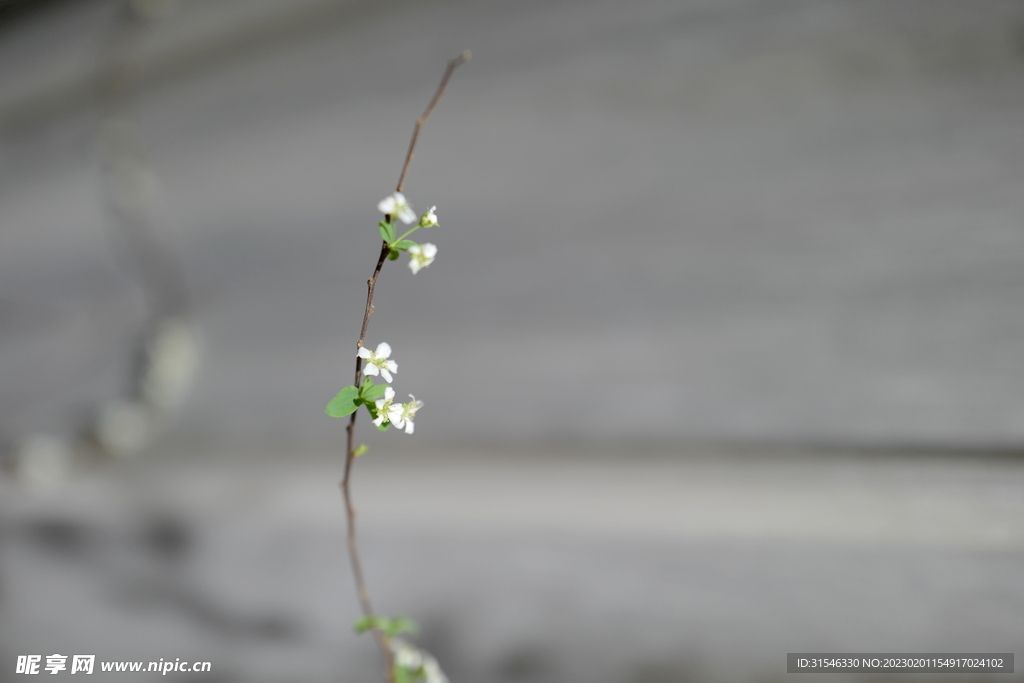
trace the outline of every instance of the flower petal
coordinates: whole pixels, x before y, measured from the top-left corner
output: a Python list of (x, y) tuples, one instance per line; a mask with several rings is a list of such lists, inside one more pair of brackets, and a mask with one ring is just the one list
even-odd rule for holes
[(395, 208), (395, 195), (390, 195), (379, 202), (378, 207), (377, 207), (380, 212), (386, 214), (392, 214)]
[(398, 208), (398, 217), (404, 224), (410, 224), (417, 220), (417, 216), (407, 204)]
[(366, 359), (371, 357), (372, 353), (370, 350), (364, 347), (360, 347), (357, 352), (357, 357)]
[(377, 357), (382, 358), (386, 358), (390, 356), (392, 350), (389, 344), (385, 342), (381, 342), (378, 346), (376, 352)]
[(364, 374), (368, 376), (376, 376), (380, 374), (379, 368), (375, 365), (371, 363), (365, 363), (363, 370)]

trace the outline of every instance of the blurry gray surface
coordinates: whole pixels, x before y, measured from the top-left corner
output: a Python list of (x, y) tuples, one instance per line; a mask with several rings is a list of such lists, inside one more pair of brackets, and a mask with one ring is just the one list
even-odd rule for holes
[[(0, 680), (7, 680), (17, 654), (94, 653), (103, 659), (189, 658), (214, 662), (208, 681), (375, 680), (374, 645), (349, 633), (356, 608), (343, 548), (338, 455), (343, 423), (323, 416), (324, 403), (349, 379), (366, 283), (378, 248), (375, 203), (394, 186), (412, 127), (450, 56), (473, 49), (425, 130), (406, 188), (417, 210), (438, 204), (438, 262), (413, 278), (402, 262), (385, 267), (368, 342), (389, 341), (400, 365), (395, 388), (425, 400), (414, 438), (359, 428), (372, 451), (358, 463), (356, 486), (370, 583), (381, 610), (412, 615), (454, 680), (612, 683), (782, 680), (787, 650), (1014, 650), (1024, 631), (1022, 469), (1016, 460), (788, 453), (784, 450), (638, 452), (639, 445), (685, 439), (1018, 446), (1024, 441), (1024, 238), (1020, 223), (1024, 201), (1024, 4), (999, 2), (746, 0), (529, 3), (185, 0), (139, 44), (146, 72), (137, 106), (162, 192), (157, 232), (184, 262), (206, 344), (204, 372), (172, 435), (147, 460), (114, 464), (35, 494), (0, 480)], [(102, 206), (90, 76), (110, 23), (111, 3), (55, 3), (0, 30), (0, 442), (37, 432), (67, 434), (96, 403), (118, 394), (144, 313), (139, 286), (118, 266)], [(445, 442), (512, 443), (517, 437), (561, 444), (551, 449), (447, 452)]]
[[(436, 265), (413, 278), (402, 263), (386, 265), (368, 342), (389, 341), (401, 368), (395, 389), (427, 401), (416, 430), (426, 438), (629, 437), (1017, 445), (1024, 439), (1024, 235), (1020, 223), (1024, 201), (1024, 6), (1018, 3), (803, 1), (459, 3), (184, 2), (141, 45), (150, 76), (138, 102), (154, 166), (163, 183), (159, 233), (185, 264), (206, 335), (207, 365), (177, 430), (178, 436), (209, 441), (329, 442), (341, 431), (321, 410), (349, 377), (365, 289), (377, 249), (375, 203), (393, 187), (411, 130), (448, 59), (468, 47), (474, 52), (425, 129), (406, 187), (415, 208), (437, 204), (442, 225), (425, 236), (441, 247)], [(56, 4), (0, 34), (0, 114), (4, 121), (0, 175), (0, 425), (7, 439), (32, 431), (64, 431), (90, 402), (115, 391), (139, 316), (138, 290), (113, 259), (99, 193), (88, 78), (110, 16), (108, 2)]]
[[(515, 451), (444, 453), (428, 452), (364, 457), (357, 471), (356, 501), (361, 513), (364, 558), (378, 610), (408, 614), (423, 625), (422, 643), (437, 655), (454, 682), (679, 683), (686, 681), (782, 681), (787, 651), (1018, 651), (1024, 626), (1024, 468), (1016, 461), (921, 458), (740, 454), (717, 451), (664, 452), (626, 457)], [(183, 681), (372, 681), (378, 676), (374, 644), (347, 631), (357, 611), (343, 552), (344, 522), (336, 483), (341, 464), (304, 453), (249, 453), (217, 462), (169, 450), (157, 458), (105, 469), (59, 489), (33, 495), (7, 484), (0, 488), (0, 680), (12, 670), (15, 654), (95, 653), (99, 660), (210, 660), (213, 674), (178, 676)], [(834, 681), (878, 680), (877, 676), (840, 675)]]

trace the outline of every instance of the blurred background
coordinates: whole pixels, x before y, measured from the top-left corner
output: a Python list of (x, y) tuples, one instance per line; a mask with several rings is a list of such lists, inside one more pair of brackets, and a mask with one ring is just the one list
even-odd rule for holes
[(358, 611), (346, 557), (340, 493), (345, 422), (324, 416), (324, 404), (350, 380), (366, 288), (379, 249), (377, 202), (394, 189), (412, 130), (450, 58), (472, 49), (422, 133), (404, 190), (416, 211), (437, 204), (440, 226), (420, 235), (440, 247), (436, 263), (413, 277), (402, 261), (384, 265), (366, 345), (388, 341), (400, 366), (394, 388), (424, 401), (413, 436), (377, 432), (362, 417), (356, 437), (369, 445), (354, 478), (369, 584), (380, 612), (410, 615), (454, 682), (783, 681), (786, 652), (1014, 652), (1024, 627), (1024, 4), (1018, 0), (755, 0), (476, 2), (461, 0), (6, 0), (0, 3), (0, 622), (0, 681), (12, 680), (18, 654), (95, 654), (98, 660), (205, 660), (211, 673), (177, 675), (195, 681), (369, 681), (380, 675), (374, 643), (349, 631)]

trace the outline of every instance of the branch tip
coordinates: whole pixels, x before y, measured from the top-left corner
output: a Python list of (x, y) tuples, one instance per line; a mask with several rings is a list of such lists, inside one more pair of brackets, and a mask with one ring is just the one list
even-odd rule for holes
[(464, 50), (459, 56), (449, 61), (436, 92), (421, 117), (416, 121), (407, 154), (396, 188), (396, 192), (402, 192), (407, 171), (412, 160), (420, 129), (424, 124), (444, 92), (449, 79), (455, 69), (470, 58), (471, 54), (469, 50)]

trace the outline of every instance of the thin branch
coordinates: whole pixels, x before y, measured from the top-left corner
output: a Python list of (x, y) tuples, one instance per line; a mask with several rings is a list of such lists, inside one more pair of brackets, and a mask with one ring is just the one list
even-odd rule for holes
[[(363, 614), (367, 617), (376, 617), (365, 581), (358, 548), (356, 526), (356, 510), (352, 502), (350, 487), (352, 469), (355, 458), (354, 431), (358, 411), (352, 413), (347, 428), (347, 445), (344, 475), (340, 484), (346, 509), (347, 527), (347, 545), (358, 597)], [(416, 122), (413, 134), (396, 190), (401, 193), (406, 174), (412, 159), (420, 130), (445, 90), (448, 81), (454, 69), (470, 58), (470, 53), (467, 49), (458, 57), (449, 61), (438, 88), (423, 114)], [(387, 241), (383, 241), (380, 254), (372, 276), (367, 282), (367, 299), (356, 351), (364, 346), (369, 320), (374, 311), (373, 298), (376, 283), (382, 267), (390, 252)], [(393, 657), (389, 638), (380, 628), (372, 629), (382, 654), (386, 681), (394, 683)], [(360, 387), (362, 375), (362, 359), (357, 356), (354, 377), (354, 386)], [(392, 217), (388, 215), (384, 219), (390, 223)]]
[[(349, 485), (353, 463), (355, 459), (354, 442), (354, 429), (358, 411), (352, 413), (347, 428), (347, 452), (344, 474), (340, 484), (345, 502), (347, 523), (347, 545), (359, 602), (364, 616), (371, 617), (375, 615), (366, 584), (359, 555), (355, 522), (356, 511), (352, 502)], [(367, 282), (367, 299), (357, 349), (363, 347), (369, 320), (374, 310), (373, 297), (376, 282), (384, 262), (390, 251), (387, 242), (383, 242), (380, 255), (372, 276)], [(393, 660), (389, 640), (380, 628), (373, 631), (382, 655), (386, 679), (393, 683)], [(354, 386), (359, 387), (361, 383), (362, 359), (357, 356), (355, 369)]]
[(397, 192), (402, 192), (407, 171), (412, 160), (419, 133), (422, 127), (445, 90), (448, 81), (451, 75), (456, 68), (470, 59), (471, 55), (470, 50), (466, 50), (460, 55), (449, 62), (436, 92), (421, 117), (416, 121), (413, 134), (396, 189)]

